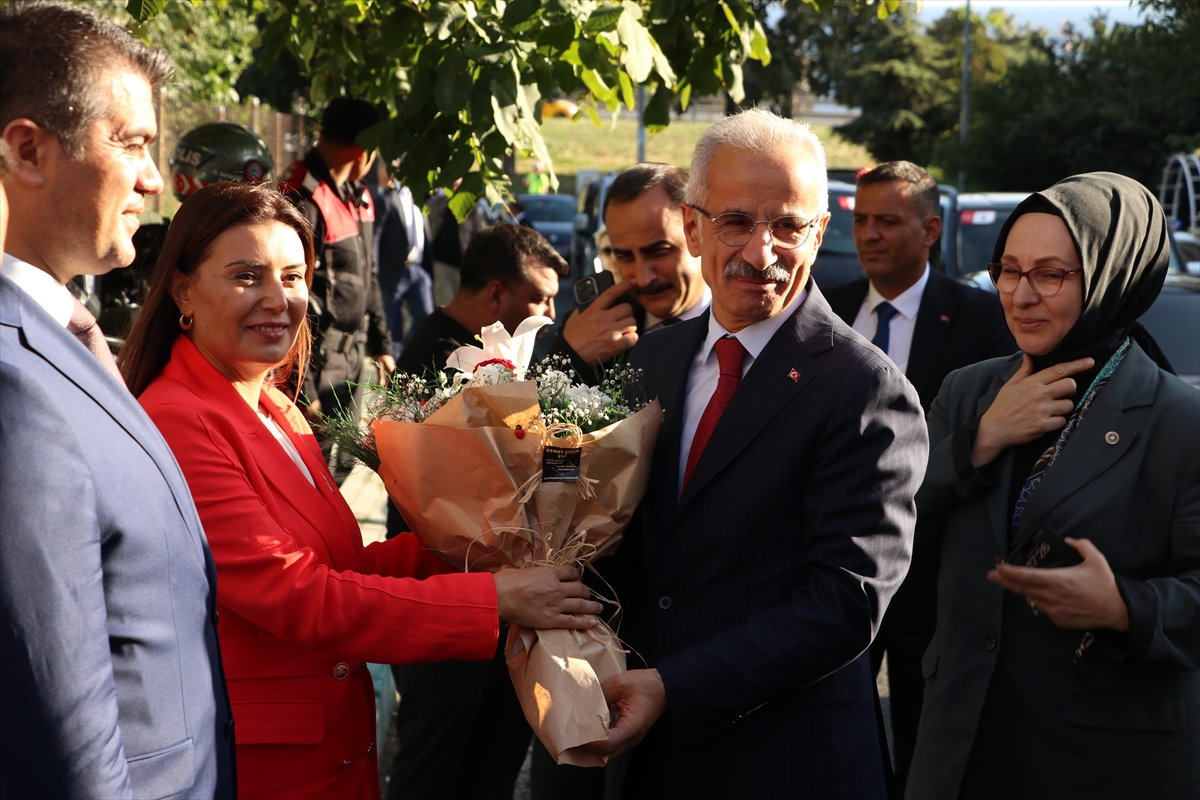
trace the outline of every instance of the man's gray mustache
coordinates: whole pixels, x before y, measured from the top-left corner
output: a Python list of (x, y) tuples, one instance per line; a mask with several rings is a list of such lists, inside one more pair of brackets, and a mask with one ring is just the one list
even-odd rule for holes
[(741, 259), (735, 259), (728, 262), (724, 273), (727, 278), (748, 278), (756, 280), (763, 280), (777, 282), (785, 282), (790, 279), (791, 273), (776, 262), (760, 270)]

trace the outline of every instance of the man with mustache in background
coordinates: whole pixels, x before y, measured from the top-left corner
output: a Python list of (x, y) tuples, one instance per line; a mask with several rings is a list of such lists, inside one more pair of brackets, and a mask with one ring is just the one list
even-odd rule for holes
[[(597, 383), (596, 365), (606, 368), (619, 353), (633, 346), (641, 335), (702, 314), (708, 307), (712, 296), (701, 274), (700, 259), (689, 252), (684, 231), (682, 205), (688, 182), (687, 171), (665, 163), (645, 162), (629, 168), (616, 177), (606, 197), (603, 217), (622, 282), (601, 293), (587, 309), (573, 313), (565, 324), (554, 352), (569, 356), (582, 381)], [(632, 305), (622, 299), (629, 294), (656, 320), (639, 326)]]

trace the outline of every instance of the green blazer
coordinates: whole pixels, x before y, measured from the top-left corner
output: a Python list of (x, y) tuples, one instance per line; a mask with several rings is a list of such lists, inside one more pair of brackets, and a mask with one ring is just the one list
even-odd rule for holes
[(919, 514), (944, 522), (923, 527), (941, 540), (937, 631), (922, 663), (926, 684), (920, 729), (906, 794), (908, 798), (1041, 797), (1200, 797), (1200, 494), (1200, 392), (1161, 370), (1135, 343), (1027, 504), (1017, 541), (1040, 528), (1061, 536), (1090, 539), (1109, 561), (1130, 614), (1130, 632), (1101, 631), (1077, 665), (1073, 656), (1084, 631), (1059, 629), (1045, 616), (1034, 616), (1024, 600), (985, 580), (997, 557), (1007, 557), (1013, 451), (1007, 450), (983, 469), (960, 475), (953, 458), (953, 432), (983, 413), (1021, 363), (1021, 355), (978, 363), (948, 375), (928, 415), (931, 461), (917, 500)]

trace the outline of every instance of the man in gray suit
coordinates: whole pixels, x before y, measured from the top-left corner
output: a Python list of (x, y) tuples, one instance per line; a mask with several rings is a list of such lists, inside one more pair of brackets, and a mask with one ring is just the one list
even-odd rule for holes
[(232, 797), (234, 792), (232, 724), (215, 631), (215, 572), (183, 475), (161, 436), (124, 386), (96, 322), (63, 285), (77, 275), (100, 275), (134, 260), (132, 240), (146, 195), (158, 194), (164, 184), (147, 151), (157, 132), (152, 93), (171, 71), (164, 54), (144, 47), (118, 26), (78, 6), (38, 1), (0, 7), (0, 132), (12, 156), (2, 182), (10, 204), (0, 288), (0, 655), (0, 708), (6, 723), (0, 739), (0, 795), (7, 797)]

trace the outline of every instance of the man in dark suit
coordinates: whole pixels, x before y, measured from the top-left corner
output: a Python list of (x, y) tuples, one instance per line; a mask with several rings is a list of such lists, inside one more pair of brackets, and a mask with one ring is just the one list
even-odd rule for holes
[[(929, 268), (929, 251), (942, 232), (937, 183), (923, 168), (904, 160), (882, 164), (859, 177), (853, 214), (853, 235), (859, 259), (867, 278), (832, 289), (827, 296), (831, 308), (839, 317), (886, 353), (917, 389), (924, 409), (928, 411), (947, 373), (964, 366), (1017, 351), (997, 296), (959, 283)], [(903, 790), (915, 744), (924, 683), (919, 662), (934, 633), (939, 553), (917, 549), (907, 578), (894, 599), (871, 649), (873, 671), (877, 673), (887, 652), (896, 783)]]
[(646, 395), (661, 400), (665, 412), (645, 499), (611, 566), (597, 566), (613, 582), (627, 613), (620, 632), (648, 665), (612, 678), (604, 693), (621, 714), (609, 739), (590, 747), (610, 755), (634, 747), (623, 783), (626, 797), (884, 797), (887, 790), (867, 649), (890, 597), (907, 570), (915, 515), (913, 499), (928, 457), (926, 431), (916, 393), (895, 366), (835, 316), (808, 275), (829, 218), (823, 149), (806, 126), (752, 109), (714, 124), (696, 144), (684, 218), (689, 251), (698, 256), (713, 298), (710, 312), (642, 338), (630, 361), (643, 371)]
[(180, 469), (160, 434), (122, 382), (95, 319), (64, 286), (77, 275), (100, 275), (133, 262), (132, 236), (146, 196), (161, 192), (163, 181), (148, 152), (157, 130), (152, 93), (170, 72), (165, 54), (147, 49), (117, 25), (84, 8), (64, 3), (20, 2), (0, 7), (0, 128), (13, 159), (2, 183), (11, 203), (0, 283), (0, 661), (0, 797), (232, 797), (234, 793), (232, 721), (216, 637), (215, 572), (199, 519)]

